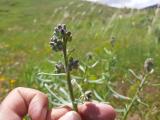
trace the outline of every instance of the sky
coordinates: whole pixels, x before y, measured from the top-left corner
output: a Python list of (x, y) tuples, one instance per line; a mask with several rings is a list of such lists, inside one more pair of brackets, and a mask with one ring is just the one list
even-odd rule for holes
[(137, 9), (145, 8), (145, 7), (157, 4), (160, 4), (160, 0), (86, 0), (89, 1), (98, 2), (104, 4), (106, 4), (113, 7), (121, 8), (125, 7), (132, 8), (139, 8)]

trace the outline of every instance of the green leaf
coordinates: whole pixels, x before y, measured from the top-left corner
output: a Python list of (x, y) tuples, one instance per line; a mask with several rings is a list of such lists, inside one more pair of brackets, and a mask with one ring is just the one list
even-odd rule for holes
[(80, 70), (84, 73), (86, 72), (84, 67), (81, 65), (79, 65)]

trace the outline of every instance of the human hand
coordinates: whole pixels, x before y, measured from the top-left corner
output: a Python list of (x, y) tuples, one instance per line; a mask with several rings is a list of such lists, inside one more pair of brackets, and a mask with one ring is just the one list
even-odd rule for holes
[(54, 108), (50, 110), (48, 108), (48, 100), (47, 96), (43, 93), (37, 90), (32, 89), (28, 88), (24, 88), (20, 87), (21, 88), (17, 88), (10, 92), (6, 98), (3, 101), (0, 106), (0, 120), (22, 120), (22, 119), (27, 113), (31, 118), (33, 120), (114, 120), (116, 115), (114, 110), (111, 106), (104, 104), (100, 103), (96, 103), (88, 102), (82, 105), (78, 106), (78, 113), (74, 112), (70, 107), (66, 107)]

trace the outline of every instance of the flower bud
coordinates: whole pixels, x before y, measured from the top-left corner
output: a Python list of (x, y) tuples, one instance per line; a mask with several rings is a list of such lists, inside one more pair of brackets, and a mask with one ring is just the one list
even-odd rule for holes
[(67, 41), (70, 41), (68, 42), (72, 41), (72, 36), (71, 32), (67, 32), (66, 35)]
[(65, 31), (67, 29), (65, 24), (62, 24), (62, 27)]
[(63, 45), (62, 41), (58, 41), (57, 43), (57, 47), (59, 51), (62, 51), (63, 49)]
[(91, 101), (92, 97), (92, 91), (88, 90), (90, 91), (87, 91), (83, 94), (85, 94), (85, 101)]
[(61, 30), (61, 34), (63, 38), (64, 38), (66, 34), (66, 30), (62, 28)]
[(69, 32), (71, 31), (67, 32), (67, 36), (71, 36), (71, 32)]
[(154, 67), (154, 63), (153, 58), (147, 58), (144, 63), (144, 68), (145, 72), (150, 73), (154, 70), (153, 67)]
[(92, 52), (88, 52), (86, 55), (86, 59), (88, 60), (92, 60), (93, 58), (93, 53)]
[(52, 50), (57, 52), (58, 51), (62, 51), (63, 49), (63, 45), (62, 41), (58, 41), (56, 37), (52, 37), (50, 41), (50, 45), (52, 49)]
[(65, 68), (62, 62), (60, 62), (55, 65), (56, 69), (56, 72), (59, 73), (64, 73), (65, 72)]
[(58, 28), (56, 26), (54, 29), (54, 32), (58, 32)]
[(59, 29), (63, 28), (62, 27), (62, 25), (60, 24), (56, 27)]
[(115, 46), (116, 38), (114, 37), (112, 37), (110, 41), (110, 43), (112, 46), (113, 48)]

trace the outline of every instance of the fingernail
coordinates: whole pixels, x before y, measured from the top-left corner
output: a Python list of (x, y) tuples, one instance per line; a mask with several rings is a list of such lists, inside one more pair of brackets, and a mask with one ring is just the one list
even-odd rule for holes
[(81, 120), (81, 119), (78, 113), (74, 112), (75, 111), (71, 111), (67, 113), (65, 115), (59, 119), (60, 120)]

